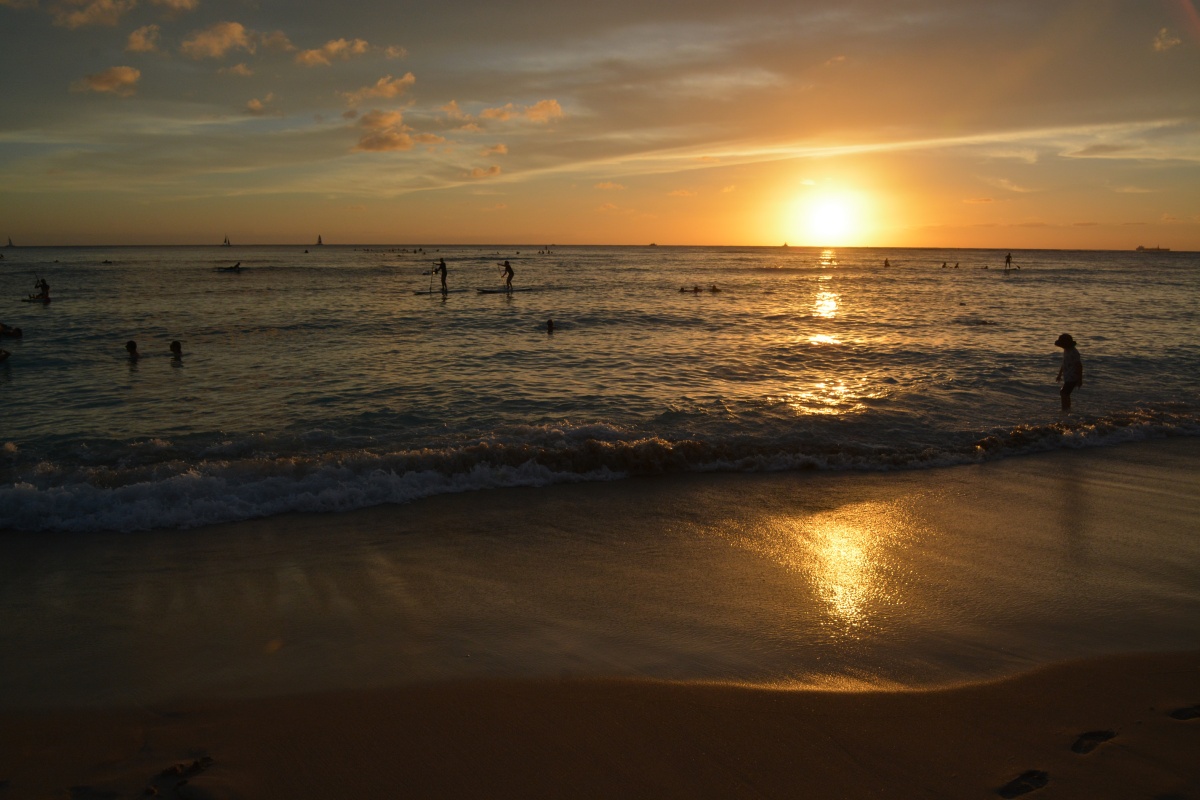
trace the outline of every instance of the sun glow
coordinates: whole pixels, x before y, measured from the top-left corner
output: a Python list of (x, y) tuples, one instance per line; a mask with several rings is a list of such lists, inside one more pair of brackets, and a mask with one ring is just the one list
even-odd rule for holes
[(798, 200), (793, 210), (793, 225), (797, 228), (804, 243), (809, 246), (830, 247), (862, 245), (865, 234), (864, 206), (860, 198), (848, 193), (833, 194), (821, 193)]

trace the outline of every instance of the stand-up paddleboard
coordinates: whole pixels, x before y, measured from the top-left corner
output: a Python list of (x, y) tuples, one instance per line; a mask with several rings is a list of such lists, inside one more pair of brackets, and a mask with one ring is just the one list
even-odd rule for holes
[(51, 302), (52, 298), (45, 296), (31, 295), (21, 300), (24, 302), (36, 302), (45, 304)]
[(459, 293), (469, 291), (466, 289), (457, 289), (447, 290), (444, 292), (440, 289), (436, 288), (431, 290), (413, 290), (413, 295), (435, 295)]
[(528, 287), (523, 288), (512, 288), (514, 289), (500, 288), (493, 289), (491, 288), (480, 288), (476, 291), (481, 294), (507, 294), (511, 293), (533, 291), (533, 289)]

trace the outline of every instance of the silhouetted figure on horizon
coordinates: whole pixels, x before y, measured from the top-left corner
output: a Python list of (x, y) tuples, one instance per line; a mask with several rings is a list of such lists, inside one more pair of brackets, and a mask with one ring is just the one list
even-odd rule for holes
[(126, 342), (125, 347), (129, 355), (131, 361), (135, 361), (139, 359), (139, 354), (137, 350), (137, 345), (135, 341), (131, 340)]
[(546, 325), (547, 333), (552, 335), (555, 331), (554, 323), (552, 319), (548, 319)]
[(1060, 391), (1063, 411), (1069, 411), (1071, 407), (1071, 393), (1077, 388), (1082, 387), (1083, 377), (1083, 368), (1081, 358), (1074, 341), (1070, 334), (1062, 333), (1055, 342), (1055, 346), (1063, 348), (1063, 356), (1062, 365), (1056, 377), (1056, 382), (1062, 381)]
[(180, 361), (182, 356), (182, 349), (181, 342), (177, 340), (173, 340), (170, 344), (169, 347), (173, 360)]
[(447, 293), (447, 267), (443, 257), (443, 259), (439, 259), (439, 264), (432, 269), (432, 274), (440, 274), (441, 289), (442, 293)]
[(512, 291), (512, 280), (515, 274), (508, 260), (503, 261), (503, 270), (502, 275), (505, 279), (505, 289), (510, 292)]

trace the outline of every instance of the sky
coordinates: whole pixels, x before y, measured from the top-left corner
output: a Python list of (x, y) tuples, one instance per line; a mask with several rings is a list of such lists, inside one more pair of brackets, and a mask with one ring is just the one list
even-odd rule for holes
[(1132, 249), (1140, 245), (1200, 251), (1200, 19), (1195, 0), (677, 0), (672, 2), (536, 0), (285, 2), (281, 0), (0, 0), (0, 235), (22, 245), (263, 243), (497, 243)]

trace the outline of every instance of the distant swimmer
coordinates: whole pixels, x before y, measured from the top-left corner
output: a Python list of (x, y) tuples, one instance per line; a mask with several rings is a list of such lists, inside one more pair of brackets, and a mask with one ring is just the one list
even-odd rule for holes
[(177, 340), (173, 340), (170, 344), (169, 347), (173, 360), (180, 361), (182, 356), (182, 349), (181, 342)]
[(1056, 378), (1056, 382), (1063, 382), (1060, 391), (1062, 411), (1069, 411), (1071, 407), (1071, 393), (1082, 386), (1083, 378), (1083, 368), (1081, 358), (1074, 341), (1070, 334), (1062, 333), (1055, 342), (1055, 346), (1063, 348), (1063, 355), (1062, 364)]
[(941, 268), (944, 269), (946, 269), (948, 265), (948, 263), (944, 261)]
[(885, 258), (885, 260), (883, 266), (886, 267), (891, 267), (889, 259)]
[(694, 285), (692, 291), (694, 294), (702, 292), (699, 286), (698, 285)]
[(139, 354), (137, 350), (137, 345), (135, 341), (131, 340), (126, 342), (125, 347), (129, 355), (131, 361), (135, 361), (139, 359)]
[(512, 280), (514, 276), (514, 272), (508, 260), (503, 261), (503, 270), (502, 275), (505, 279), (505, 287), (507, 291), (512, 291)]
[(241, 272), (241, 265), (239, 260), (235, 265), (224, 267), (219, 267), (218, 270), (225, 272)]
[(958, 269), (959, 267), (959, 262), (956, 262), (955, 266), (954, 264), (954, 269)]
[(546, 325), (546, 329), (548, 334), (553, 334), (555, 331), (555, 327), (554, 323), (552, 319), (548, 319)]
[(721, 291), (715, 284), (712, 284), (708, 290), (712, 293), (717, 293)]
[(443, 257), (430, 273), (432, 274), (440, 274), (441, 289), (442, 293), (448, 293), (447, 282), (447, 267)]

